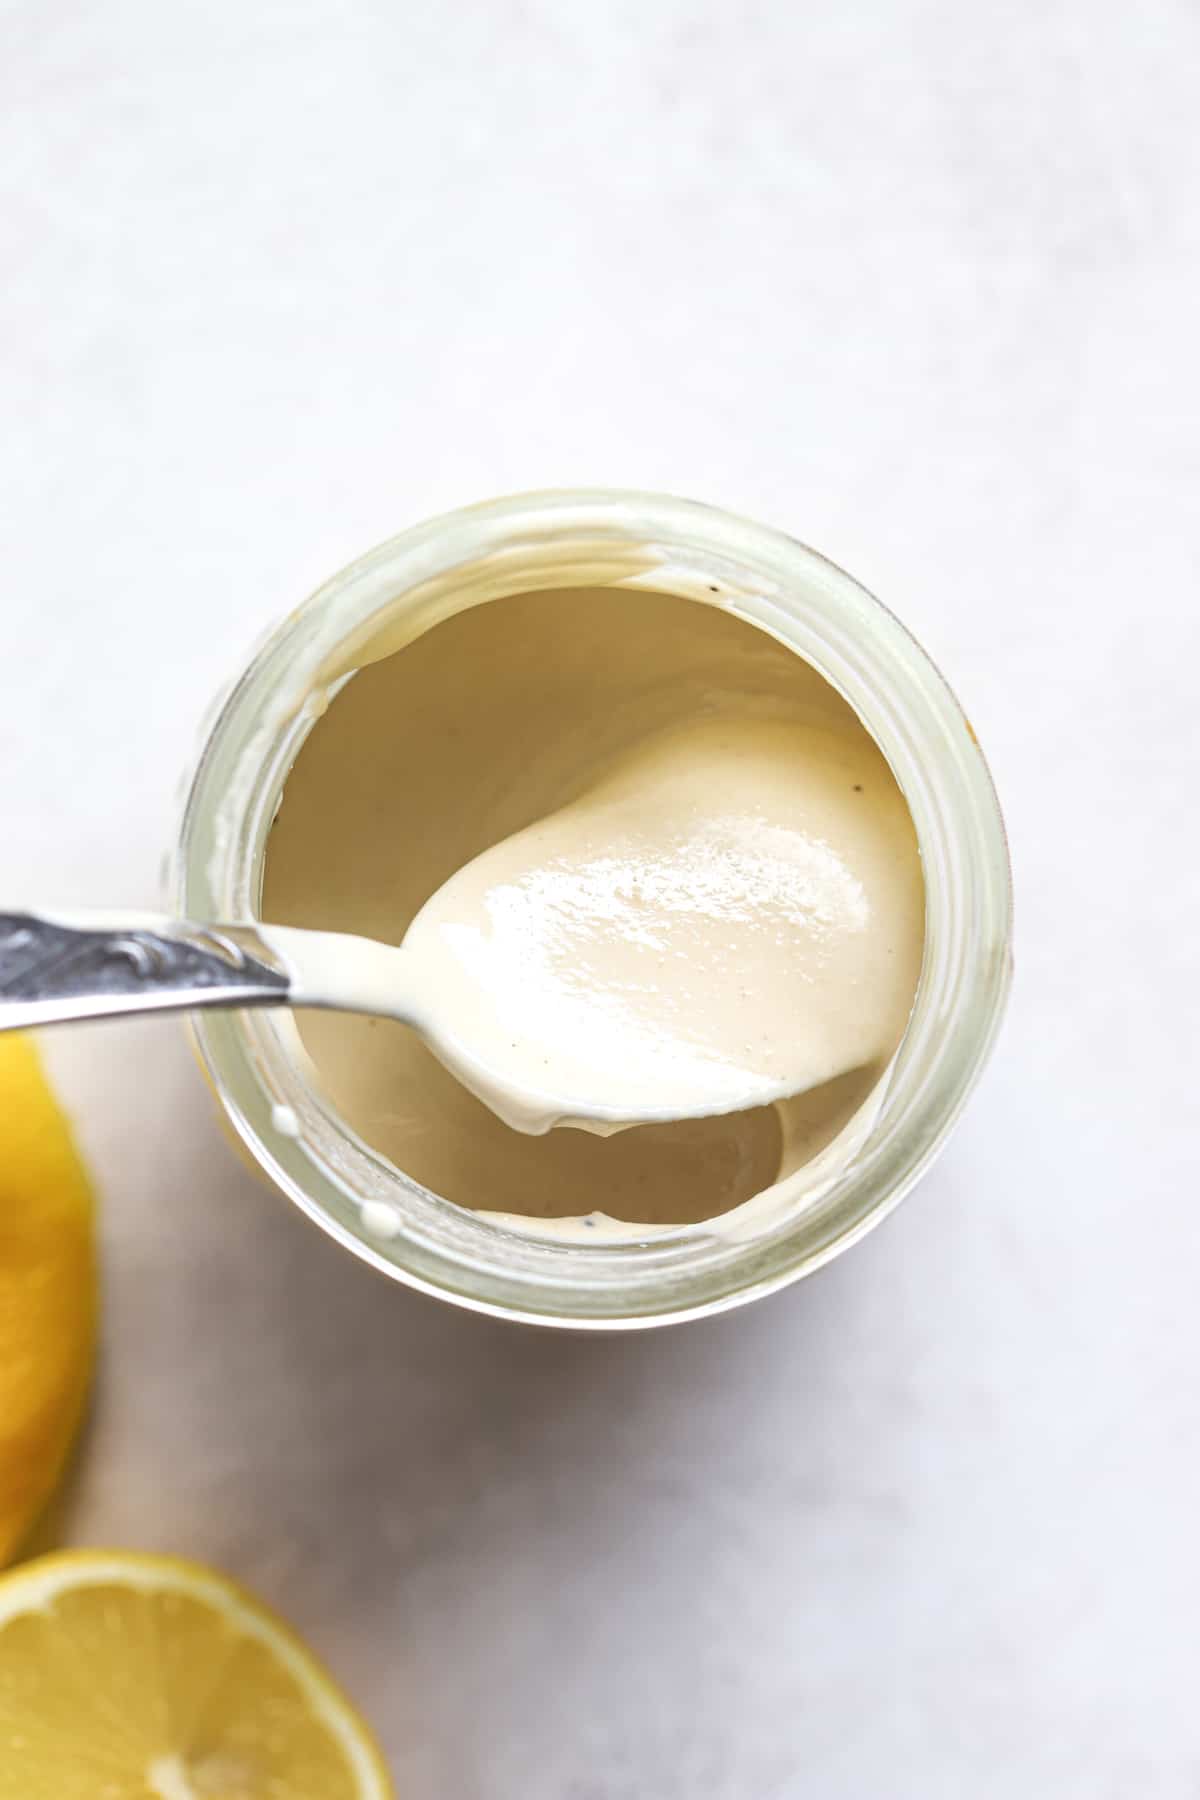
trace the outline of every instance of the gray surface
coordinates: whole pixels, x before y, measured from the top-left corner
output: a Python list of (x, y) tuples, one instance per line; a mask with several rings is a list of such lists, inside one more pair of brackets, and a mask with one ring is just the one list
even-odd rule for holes
[(841, 560), (903, 613), (956, 680), (991, 757), (1010, 818), (1020, 907), (1015, 1005), (991, 1074), (941, 1167), (891, 1225), (804, 1288), (714, 1324), (617, 1342), (523, 1334), (422, 1303), (345, 1260), (232, 1159), (175, 1027), (96, 1028), (53, 1047), (105, 1190), (106, 1346), (98, 1412), (68, 1528), (73, 1541), (169, 1546), (234, 1569), (295, 1617), (377, 1721), (409, 1800), (1183, 1799), (1200, 1791), (1196, 1254), (1197, 760), (1197, 88), (1200, 16), (1189, 4), (582, 5), (388, 7), (365, 4), (23, 4), (6, 9), (0, 195), (6, 525), (0, 699), (4, 902), (149, 904), (196, 718), (256, 632), (354, 553), (430, 510), (523, 485), (601, 480), (692, 492), (789, 527)]

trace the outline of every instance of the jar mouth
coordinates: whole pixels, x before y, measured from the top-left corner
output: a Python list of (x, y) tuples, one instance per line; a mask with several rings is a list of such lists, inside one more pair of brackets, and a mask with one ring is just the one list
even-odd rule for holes
[(854, 1156), (794, 1212), (733, 1235), (694, 1224), (634, 1243), (568, 1243), (516, 1232), (427, 1192), (356, 1136), (302, 1075), (290, 1020), (265, 1013), (199, 1015), (194, 1037), (222, 1104), (256, 1161), (297, 1204), (345, 1247), (396, 1279), (477, 1310), (530, 1322), (618, 1329), (664, 1323), (731, 1307), (810, 1272), (853, 1243), (900, 1202), (942, 1146), (987, 1058), (1002, 1014), (1010, 978), (1011, 886), (1003, 823), (987, 767), (969, 724), (936, 667), (899, 621), (848, 574), (790, 537), (689, 501), (610, 490), (529, 494), (496, 501), (431, 520), (383, 544), (328, 582), (270, 636), (222, 704), (200, 754), (187, 799), (175, 868), (175, 904), (197, 919), (257, 917), (267, 837), (290, 767), (330, 688), (372, 653), (398, 648), (462, 607), (537, 587), (610, 586), (654, 588), (723, 607), (780, 640), (814, 666), (853, 707), (889, 762), (909, 806), (921, 850), (926, 892), (925, 955), (911, 1019), (875, 1117)]

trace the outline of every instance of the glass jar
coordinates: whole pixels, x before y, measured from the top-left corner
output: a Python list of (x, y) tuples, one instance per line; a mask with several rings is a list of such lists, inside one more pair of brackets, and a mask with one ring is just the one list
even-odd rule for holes
[(310, 1085), (278, 1016), (268, 1011), (198, 1015), (194, 1032), (216, 1092), (242, 1140), (277, 1185), (332, 1237), (383, 1272), (426, 1292), (499, 1317), (564, 1326), (628, 1328), (705, 1315), (771, 1292), (838, 1255), (900, 1203), (942, 1146), (989, 1054), (1010, 980), (1011, 885), (1003, 823), (988, 770), (969, 724), (937, 669), (902, 625), (849, 575), (788, 536), (692, 502), (623, 491), (561, 491), (506, 498), (433, 519), (381, 545), (327, 583), (273, 632), (219, 708), (202, 748), (187, 799), (175, 864), (174, 901), (180, 914), (199, 921), (258, 917), (267, 835), (298, 747), (324, 707), (329, 670), (353, 669), (355, 648), (385, 630), (407, 642), (460, 607), (535, 588), (608, 585), (662, 590), (722, 605), (774, 636), (813, 664), (853, 706), (887, 758), (908, 801), (920, 844), (926, 888), (926, 951), (911, 1020), (873, 1118), (848, 1159), (799, 1210), (730, 1237), (694, 1224), (639, 1242), (580, 1244), (516, 1233), (426, 1191), (362, 1141)]

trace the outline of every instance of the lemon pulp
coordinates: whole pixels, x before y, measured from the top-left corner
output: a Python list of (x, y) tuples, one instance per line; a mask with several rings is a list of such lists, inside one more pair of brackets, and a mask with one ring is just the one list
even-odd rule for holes
[(333, 1680), (286, 1626), (228, 1579), (191, 1562), (130, 1552), (78, 1551), (42, 1557), (0, 1578), (0, 1800), (391, 1800), (393, 1791), (372, 1734)]

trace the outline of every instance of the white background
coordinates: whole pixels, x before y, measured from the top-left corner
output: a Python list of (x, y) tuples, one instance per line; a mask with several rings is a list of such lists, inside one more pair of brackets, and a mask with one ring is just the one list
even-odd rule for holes
[(106, 1304), (98, 1409), (62, 1529), (72, 1542), (163, 1547), (213, 1560), (258, 1588), (312, 1638), (376, 1723), (408, 1800), (1179, 1800), (1200, 1793), (1198, 1275), (1198, 355), (1200, 14), (1185, 0), (846, 0), (594, 0), (249, 0), (19, 0), (0, 13), (3, 445), (0, 616), (0, 890), (7, 901), (149, 905), (205, 702), (264, 626), (357, 552), (430, 512), (518, 487), (604, 482), (691, 493), (790, 529), (848, 566), (907, 619), (956, 683), (992, 761), (1011, 829), (1019, 912), (1017, 989), (1000, 1051), (948, 1155), (913, 1200), (861, 1248), (799, 1289), (709, 1324), (603, 1341), (519, 1331), (424, 1302), (346, 1259), (233, 1159), (175, 1024), (58, 1036), (50, 1049), (102, 1187)]

